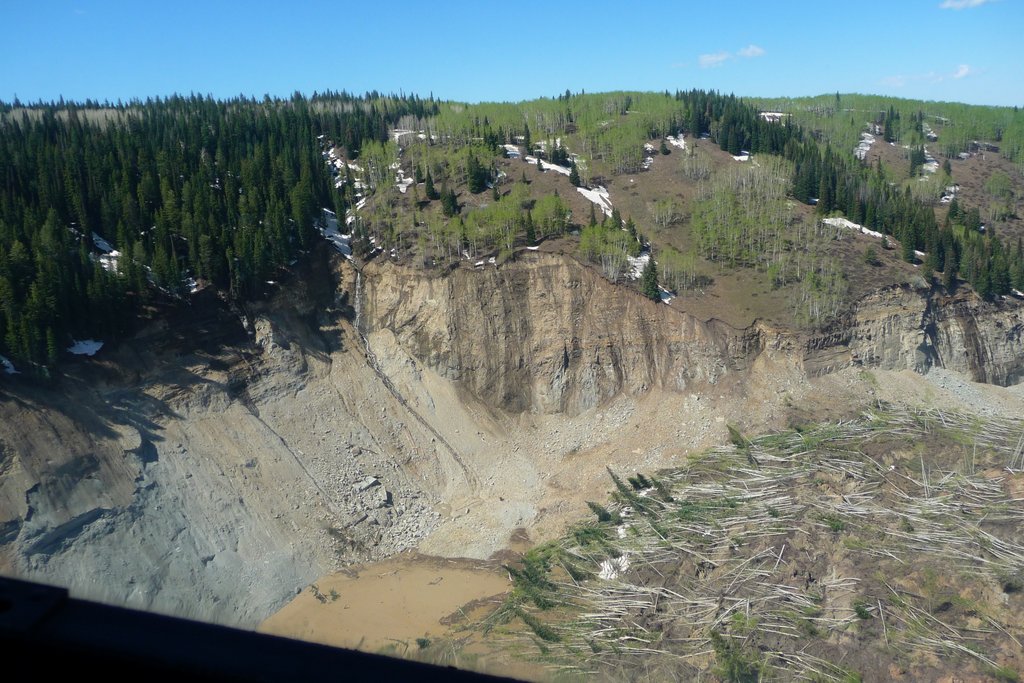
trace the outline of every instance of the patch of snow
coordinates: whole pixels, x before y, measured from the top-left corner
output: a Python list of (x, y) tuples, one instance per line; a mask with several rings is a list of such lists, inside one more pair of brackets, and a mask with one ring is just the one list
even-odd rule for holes
[(398, 167), (396, 177), (396, 185), (399, 191), (403, 194), (407, 193), (408, 188), (414, 184), (414, 179), (405, 177), (404, 171), (399, 168)]
[(98, 260), (102, 268), (107, 272), (116, 273), (118, 272), (118, 260), (121, 255), (119, 251), (114, 250), (100, 256)]
[(653, 153), (657, 150), (656, 149), (653, 144), (652, 144), (648, 142), (644, 144), (644, 148), (646, 152)]
[(198, 293), (199, 289), (197, 281), (192, 277), (188, 277), (183, 279), (183, 283), (190, 293), (193, 294)]
[(678, 138), (672, 135), (668, 135), (666, 139), (670, 145), (673, 145), (685, 151), (687, 147), (683, 135), (680, 135)]
[(749, 161), (750, 157), (750, 153), (747, 151), (741, 151), (740, 155), (733, 155), (732, 158), (737, 161), (744, 162)]
[(653, 164), (653, 157), (645, 157), (642, 163), (642, 170), (649, 170)]
[(494, 257), (490, 257), (487, 261), (488, 264), (495, 265), (496, 263), (496, 258)]
[(537, 251), (539, 250), (539, 246), (527, 246), (526, 249), (532, 251)]
[(1024, 298), (1024, 292), (1022, 292), (1016, 289), (1012, 289), (1012, 294), (1017, 297), (1020, 298)]
[[(880, 239), (884, 237), (882, 233), (872, 230), (841, 217), (824, 218), (821, 222), (834, 226), (857, 230), (863, 234)], [(915, 256), (920, 259), (925, 259), (926, 253), (914, 249)]]
[[(350, 260), (352, 259), (351, 238), (352, 234), (342, 234), (338, 227), (338, 221), (335, 213), (327, 209), (323, 209), (324, 213), (327, 218), (326, 227), (322, 228), (321, 233), (332, 245), (337, 251)], [(346, 219), (350, 218), (354, 221), (354, 217), (350, 216)]]
[(485, 265), (485, 261), (481, 260), (479, 261), (477, 261), (474, 265), (474, 267), (482, 267)]
[(608, 190), (602, 186), (591, 189), (578, 186), (577, 191), (590, 201), (598, 206), (606, 216), (611, 216), (613, 208)]
[(616, 529), (617, 537), (621, 539), (626, 537), (629, 526), (625, 524), (620, 524)]
[(767, 122), (776, 123), (781, 122), (783, 118), (784, 118), (790, 115), (788, 113), (780, 112), (760, 112), (759, 117)]
[(517, 145), (509, 144), (504, 144), (503, 146), (509, 158), (518, 158), (522, 155)]
[(671, 292), (662, 287), (659, 286), (659, 293), (660, 301), (665, 304), (670, 304), (674, 298)]
[(89, 339), (87, 340), (73, 340), (73, 344), (65, 350), (74, 355), (81, 355), (92, 356), (100, 350), (105, 342)]
[(824, 218), (821, 222), (834, 226), (857, 230), (863, 234), (880, 239), (884, 236), (882, 233), (872, 230), (841, 217)]
[(627, 555), (624, 554), (619, 557), (602, 561), (600, 566), (599, 577), (604, 580), (614, 580), (621, 574), (628, 570), (630, 564)]
[(871, 148), (876, 140), (875, 136), (870, 133), (862, 133), (860, 142), (854, 151), (854, 156), (858, 159), (862, 161), (866, 159)]
[[(571, 169), (547, 162), (542, 160), (541, 165), (543, 169), (557, 172), (567, 176), (571, 175)], [(528, 155), (524, 157), (524, 161), (536, 165), (538, 158)]]
[(643, 271), (650, 259), (650, 254), (645, 252), (638, 257), (627, 256), (627, 261), (630, 266), (630, 270), (626, 275), (626, 277), (632, 280), (639, 280)]
[(930, 153), (926, 146), (924, 149), (924, 163), (922, 166), (922, 171), (927, 174), (936, 173), (939, 169), (939, 163)]
[(10, 375), (20, 374), (11, 361), (4, 356), (0, 356), (0, 367), (2, 367), (5, 374)]

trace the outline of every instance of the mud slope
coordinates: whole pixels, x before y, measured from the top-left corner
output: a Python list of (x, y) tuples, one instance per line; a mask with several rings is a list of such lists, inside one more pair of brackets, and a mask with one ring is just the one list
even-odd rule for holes
[[(354, 333), (344, 320), (346, 304), (330, 285), (326, 301), (308, 287), (290, 291), (279, 301), (240, 320), (223, 308), (203, 321), (212, 329), (234, 328), (234, 342), (215, 350), (158, 350), (172, 335), (171, 330), (152, 330), (112, 358), (83, 367), (53, 391), (8, 386), (0, 403), (0, 556), (4, 570), (72, 587), (77, 595), (239, 625), (253, 625), (310, 581), (347, 559), (381, 557), (413, 545), (437, 520), (423, 487), (459, 481), (460, 471), (450, 454), (431, 445), (431, 433), (409, 417), (366, 362)], [(124, 377), (130, 370), (142, 376), (136, 381)], [(323, 269), (308, 276), (330, 278)]]
[[(615, 286), (570, 258), (532, 253), (499, 268), (458, 269), (442, 277), (384, 263), (367, 265), (362, 275), (324, 249), (272, 301), (241, 312), (210, 295), (114, 351), (75, 366), (57, 387), (45, 390), (7, 381), (0, 386), (0, 570), (69, 586), (81, 596), (252, 627), (310, 582), (353, 562), (381, 559), (409, 547), (434, 555), (488, 558), (525, 529), (532, 540), (551, 538), (580, 516), (582, 501), (602, 499), (607, 486), (605, 467), (650, 471), (725, 439), (727, 422), (759, 430), (781, 425), (798, 410), (850, 409), (869, 395), (844, 396), (845, 384), (808, 379), (852, 364), (854, 351), (878, 367), (915, 368), (921, 339), (932, 339), (934, 362), (994, 381), (1011, 381), (1020, 374), (1019, 307), (951, 307), (916, 295), (865, 302), (848, 327), (811, 340), (759, 323), (743, 331), (704, 321)], [(971, 340), (975, 370), (953, 363), (959, 330)]]

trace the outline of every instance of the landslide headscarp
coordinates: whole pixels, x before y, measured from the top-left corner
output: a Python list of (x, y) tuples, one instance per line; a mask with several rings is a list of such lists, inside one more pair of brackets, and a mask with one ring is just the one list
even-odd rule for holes
[(681, 391), (715, 383), (728, 373), (746, 369), (764, 346), (764, 333), (760, 327), (739, 331), (717, 321), (704, 322), (685, 313), (651, 301), (628, 289), (617, 287), (571, 258), (546, 254), (530, 255), (509, 266), (456, 270), (445, 278), (391, 265), (369, 265), (365, 270), (362, 328), (368, 333), (385, 329), (394, 332), (399, 344), (424, 364), (473, 393), (486, 404), (510, 412), (566, 413), (573, 416), (602, 404), (622, 392), (635, 395), (656, 388)]

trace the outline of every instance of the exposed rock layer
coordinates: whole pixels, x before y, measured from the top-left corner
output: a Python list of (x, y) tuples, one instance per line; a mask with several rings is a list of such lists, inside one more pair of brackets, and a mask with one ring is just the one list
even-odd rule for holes
[(804, 337), (760, 321), (745, 329), (735, 329), (718, 320), (701, 321), (682, 311), (655, 303), (633, 292), (612, 286), (594, 271), (564, 257), (536, 255), (509, 268), (458, 269), (445, 279), (393, 266), (369, 267), (366, 272), (363, 330), (392, 329), (403, 347), (419, 360), (490, 404), (511, 412), (526, 411), (580, 413), (621, 392), (640, 393), (655, 387), (679, 391), (715, 383), (728, 373), (745, 371), (766, 350), (792, 355), (802, 361), (809, 375), (816, 376), (854, 365), (923, 372), (936, 366), (960, 372), (975, 381), (1003, 385), (1017, 383), (1024, 374), (1024, 309), (1016, 299), (986, 304), (967, 292), (950, 298), (936, 291), (893, 286), (864, 298), (851, 312), (825, 332)]
[(1018, 301), (1011, 299), (986, 304), (967, 292), (950, 297), (937, 292), (901, 286), (884, 289), (861, 300), (853, 311), (824, 334), (813, 336), (806, 343), (805, 363), (808, 373), (813, 375), (831, 372), (853, 364), (890, 369), (912, 369), (922, 374), (933, 367), (941, 367), (962, 373), (974, 381), (1005, 386), (1019, 382), (1024, 375), (1024, 310)]
[(656, 387), (680, 391), (718, 382), (726, 373), (745, 370), (765, 345), (766, 330), (759, 325), (739, 331), (717, 321), (704, 322), (670, 307), (657, 304), (628, 289), (613, 286), (592, 270), (566, 257), (537, 254), (507, 268), (459, 269), (442, 279), (414, 270), (391, 266), (367, 267), (362, 326), (364, 330), (393, 329), (401, 345), (426, 365), (475, 394), (487, 404), (510, 412), (581, 413), (622, 392), (638, 394)]

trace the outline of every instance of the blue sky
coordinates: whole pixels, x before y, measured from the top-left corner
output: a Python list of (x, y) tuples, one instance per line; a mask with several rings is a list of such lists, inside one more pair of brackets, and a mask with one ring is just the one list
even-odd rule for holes
[(530, 2), (350, 2), (241, 2), (54, 0), (0, 0), (0, 100), (120, 99), (195, 92), (217, 96), (310, 93), (316, 90), (410, 92), (463, 101), (519, 100), (571, 91), (711, 89), (751, 96), (801, 96), (841, 91), (985, 104), (1024, 105), (1024, 0), (913, 0), (840, 2), (806, 0), (689, 2)]

